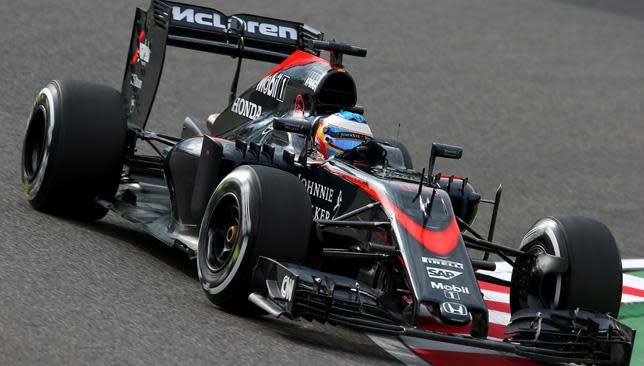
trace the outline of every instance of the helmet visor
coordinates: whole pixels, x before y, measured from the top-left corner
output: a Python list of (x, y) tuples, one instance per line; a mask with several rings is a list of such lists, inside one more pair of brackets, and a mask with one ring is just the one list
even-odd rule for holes
[(335, 139), (332, 138), (328, 139), (328, 143), (333, 147), (340, 150), (345, 151), (352, 149), (359, 145), (363, 143), (363, 141), (359, 140), (352, 139), (334, 138)]

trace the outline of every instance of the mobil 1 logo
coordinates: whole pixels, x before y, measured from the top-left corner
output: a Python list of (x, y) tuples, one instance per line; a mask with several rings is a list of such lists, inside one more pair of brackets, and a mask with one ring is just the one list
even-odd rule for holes
[(278, 72), (272, 75), (268, 76), (264, 78), (258, 83), (255, 90), (280, 102), (283, 102), (285, 90), (290, 78), (289, 76)]
[(459, 292), (447, 290), (444, 290), (444, 294), (445, 298), (453, 300), (460, 300), (460, 297)]
[[(444, 291), (445, 292), (447, 298), (447, 291), (459, 294), (464, 294), (469, 295), (470, 293), (469, 288), (465, 286), (461, 286), (445, 284), (438, 282), (430, 281), (431, 283), (431, 288)], [(449, 295), (452, 296), (454, 295)]]

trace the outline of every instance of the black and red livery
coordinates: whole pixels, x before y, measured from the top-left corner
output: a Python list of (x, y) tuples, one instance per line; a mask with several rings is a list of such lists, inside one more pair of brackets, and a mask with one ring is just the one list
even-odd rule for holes
[[(327, 161), (310, 155), (310, 132), (320, 118), (341, 111), (364, 112), (357, 103), (357, 87), (343, 64), (343, 55), (366, 56), (364, 49), (323, 39), (323, 33), (300, 23), (245, 14), (228, 16), (214, 9), (154, 0), (147, 11), (137, 9), (121, 92), (88, 82), (51, 81), (38, 95), (30, 120), (23, 150), (22, 176), (24, 193), (35, 209), (87, 219), (99, 219), (109, 210), (138, 225), (167, 245), (178, 247), (197, 258), (200, 281), (209, 300), (225, 309), (315, 320), (377, 332), (418, 337), (510, 352), (541, 361), (622, 364), (629, 361), (635, 332), (616, 320), (621, 296), (621, 263), (614, 239), (604, 224), (578, 217), (550, 217), (538, 220), (517, 249), (492, 242), (501, 189), (493, 200), (482, 199), (467, 178), (433, 174), (436, 158), (461, 158), (461, 147), (432, 143), (428, 167), (415, 171), (407, 149), (397, 141), (379, 137)], [(205, 120), (187, 117), (180, 137), (155, 133), (145, 128), (162, 72), (167, 45), (228, 55), (238, 60), (227, 108)], [(488, 340), (488, 311), (477, 281), (486, 281), (511, 288), (512, 318), (505, 341)], [(237, 95), (237, 83), (243, 58), (278, 63), (249, 89)], [(471, 228), (480, 203), (492, 203), (493, 219), (486, 237)], [(489, 254), (496, 254), (515, 267), (511, 282), (480, 272), (495, 269)], [(151, 154), (141, 153), (140, 143), (149, 143)], [(329, 51), (329, 60), (320, 57), (320, 51)], [(475, 250), (484, 253), (480, 259), (472, 257)]]

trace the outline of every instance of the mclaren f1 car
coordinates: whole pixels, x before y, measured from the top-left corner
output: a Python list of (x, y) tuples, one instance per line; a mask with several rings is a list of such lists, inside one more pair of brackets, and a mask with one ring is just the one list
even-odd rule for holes
[[(518, 245), (505, 245), (492, 241), (502, 188), (490, 199), (481, 198), (468, 179), (433, 172), (436, 158), (460, 159), (462, 148), (434, 142), (426, 168), (415, 170), (406, 147), (395, 140), (373, 137), (330, 158), (312, 155), (312, 133), (320, 119), (338, 112), (364, 113), (357, 103), (356, 84), (343, 65), (344, 56), (367, 56), (363, 48), (324, 39), (322, 32), (300, 23), (246, 14), (228, 16), (216, 10), (168, 1), (153, 0), (148, 10), (137, 9), (121, 91), (82, 81), (51, 81), (37, 95), (24, 140), (21, 172), (24, 195), (36, 210), (88, 220), (101, 219), (109, 210), (141, 227), (161, 242), (179, 248), (196, 258), (200, 282), (207, 297), (219, 308), (319, 321), (374, 332), (415, 337), (509, 352), (540, 361), (597, 364), (628, 364), (635, 332), (617, 320), (621, 295), (621, 262), (616, 243), (608, 228), (595, 220), (577, 217), (548, 217), (538, 220)], [(226, 109), (206, 119), (186, 118), (179, 137), (157, 133), (147, 128), (168, 45), (230, 56), (238, 60)], [(478, 281), (509, 287), (512, 317), (504, 340), (488, 339), (488, 311)], [(237, 83), (244, 58), (278, 64), (245, 92), (237, 93)], [(480, 272), (495, 269), (489, 255), (496, 255), (514, 267), (509, 282)], [(489, 204), (492, 219), (487, 234), (471, 228), (481, 204)], [(329, 59), (320, 57), (321, 50), (329, 53)], [(146, 155), (140, 145), (149, 145)]]

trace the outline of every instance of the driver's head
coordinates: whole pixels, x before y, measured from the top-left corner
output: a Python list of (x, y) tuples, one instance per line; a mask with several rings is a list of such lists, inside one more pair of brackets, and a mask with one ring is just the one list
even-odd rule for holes
[(338, 155), (359, 145), (368, 140), (372, 139), (373, 135), (363, 116), (347, 111), (343, 111), (325, 117), (318, 122), (313, 132), (313, 150), (319, 153), (326, 159)]

